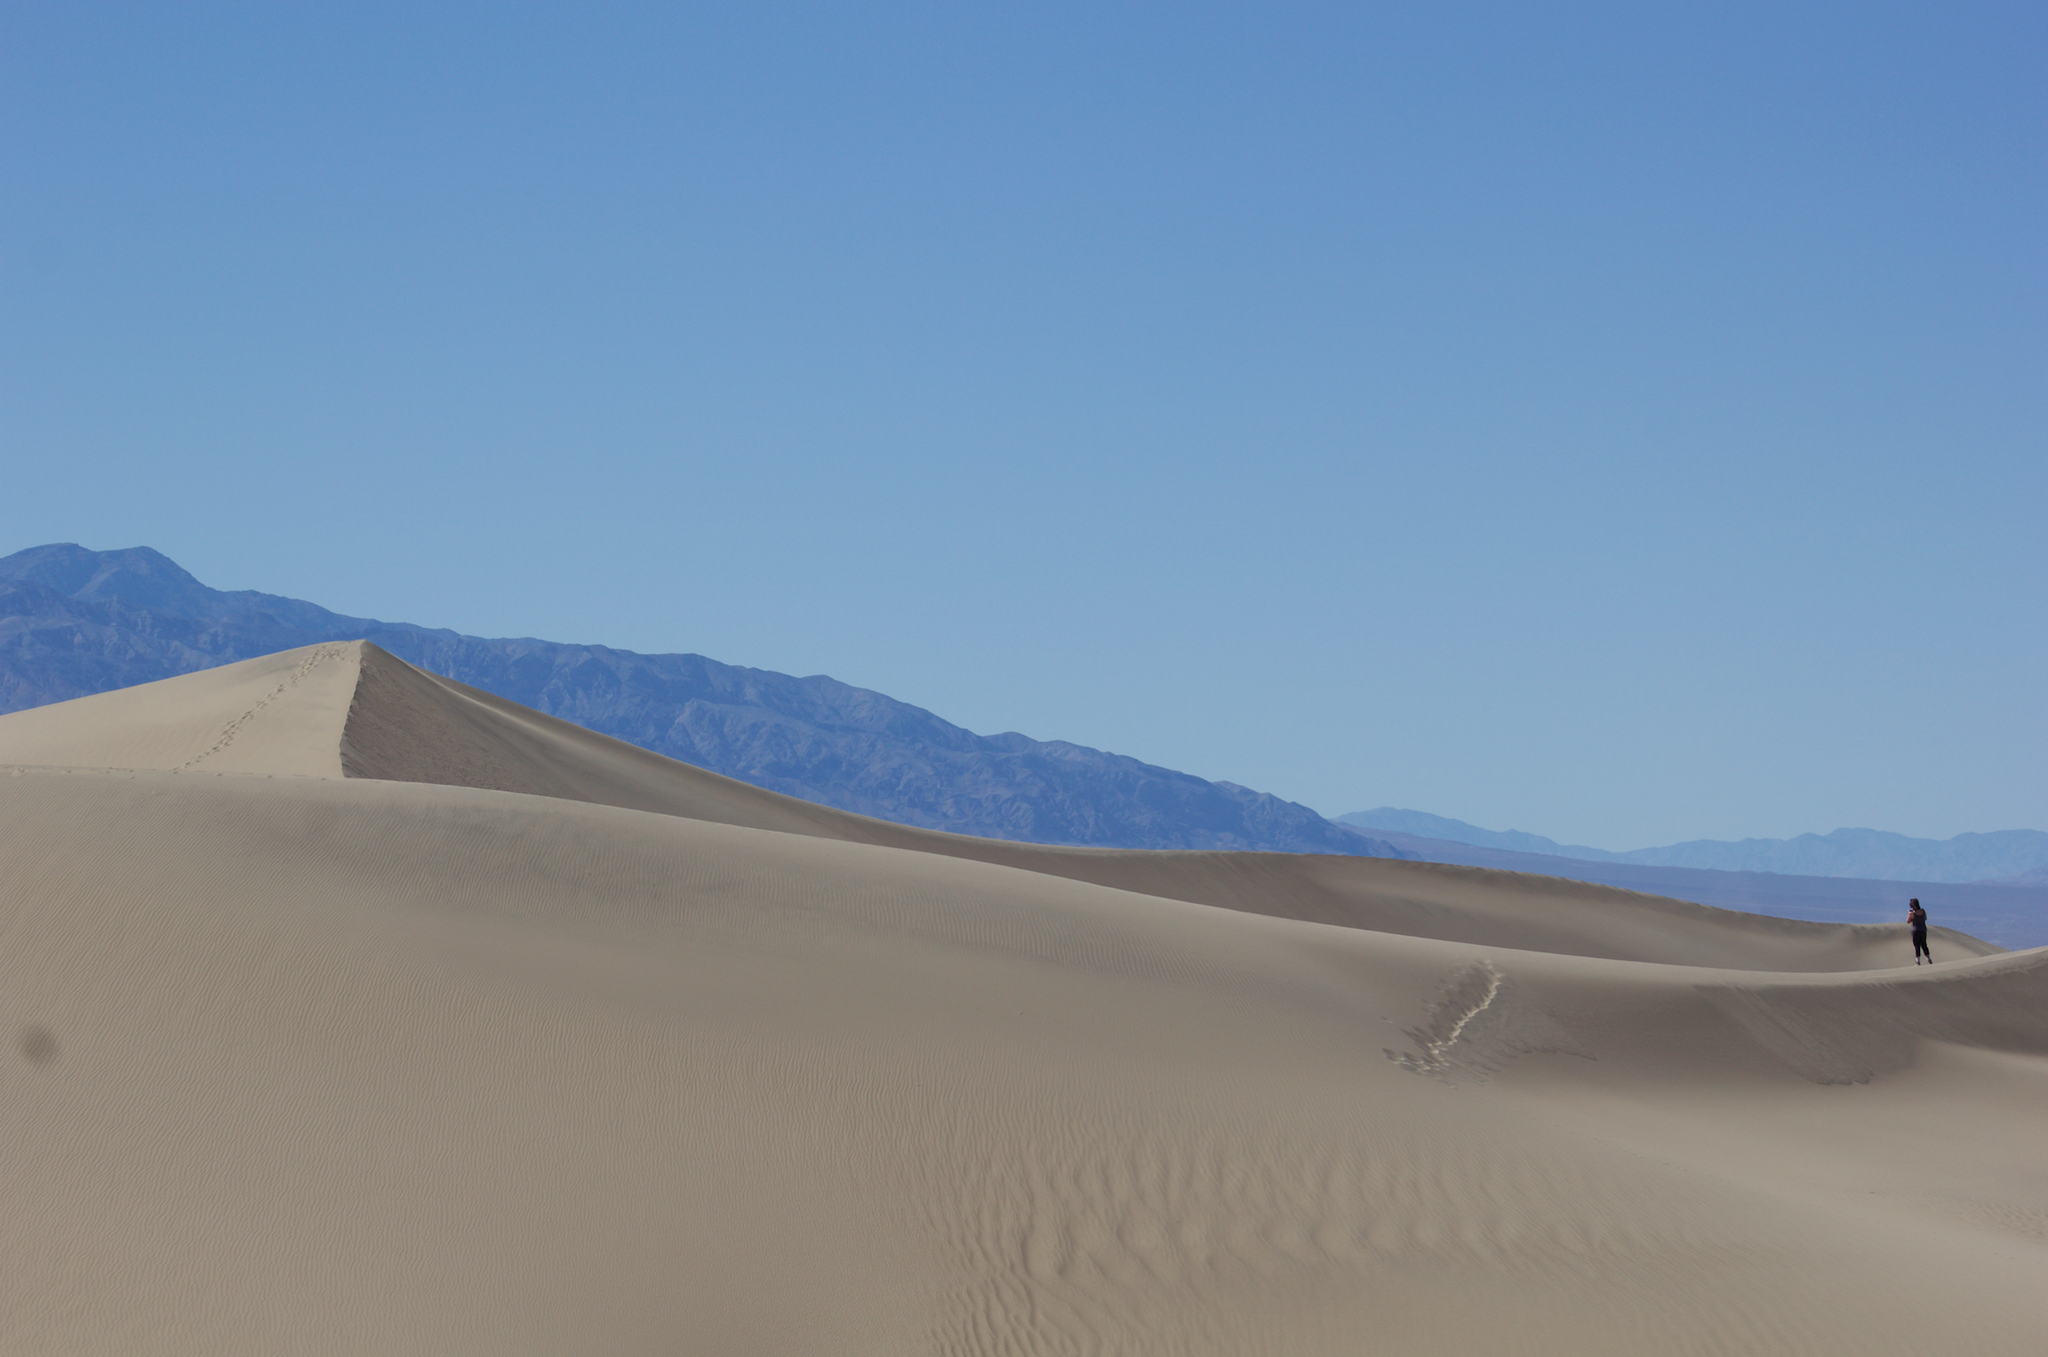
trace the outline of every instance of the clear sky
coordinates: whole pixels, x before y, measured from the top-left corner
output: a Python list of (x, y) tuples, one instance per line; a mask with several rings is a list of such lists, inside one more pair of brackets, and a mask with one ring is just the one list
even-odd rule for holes
[(2048, 825), (2048, 78), (2048, 7), (2032, 4), (848, 5), (10, 4), (0, 14), (0, 554), (47, 541), (157, 546), (216, 587), (265, 589), (384, 619), (710, 657), (873, 687), (975, 729), (1068, 739), (1281, 794), (1331, 814), (1389, 803), (1606, 847), (1866, 826), (1925, 835)]

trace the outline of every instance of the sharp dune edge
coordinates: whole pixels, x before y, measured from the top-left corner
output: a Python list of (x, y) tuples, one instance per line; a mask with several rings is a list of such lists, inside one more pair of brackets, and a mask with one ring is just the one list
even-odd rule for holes
[(1540, 1353), (2037, 1353), (2047, 1321), (2048, 950), (2011, 954), (1937, 929), (1935, 969), (1912, 969), (1903, 930), (1789, 923), (1545, 878), (1372, 859), (1041, 848), (916, 831), (789, 800), (600, 737), (350, 645), (319, 646), (0, 719), (0, 1321), (11, 1353), (1179, 1354)]

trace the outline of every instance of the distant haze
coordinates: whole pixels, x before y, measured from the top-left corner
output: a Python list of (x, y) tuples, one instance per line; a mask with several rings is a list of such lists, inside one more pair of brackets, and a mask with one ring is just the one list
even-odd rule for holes
[(1417, 811), (1385, 807), (1338, 816), (1336, 822), (1372, 830), (1390, 831), (1480, 846), (1584, 860), (1731, 871), (1954, 883), (2039, 878), (2048, 866), (2048, 833), (2030, 829), (1964, 834), (1945, 840), (1920, 839), (1869, 829), (1839, 829), (1827, 834), (1805, 834), (1791, 839), (1699, 840), (1626, 852), (1611, 852), (1579, 845), (1562, 845), (1542, 836), (1516, 831), (1490, 831), (1460, 821)]

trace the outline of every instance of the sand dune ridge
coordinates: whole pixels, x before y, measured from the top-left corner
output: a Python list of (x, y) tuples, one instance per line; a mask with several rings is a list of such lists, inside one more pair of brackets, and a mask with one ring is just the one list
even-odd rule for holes
[(1933, 970), (1906, 967), (1902, 931), (1795, 924), (1541, 878), (1371, 859), (1057, 849), (938, 836), (790, 801), (532, 714), (358, 646), (286, 654), (0, 720), (0, 1030), (16, 1051), (0, 1065), (0, 1303), (12, 1352), (1161, 1354), (1552, 1353), (2033, 1353), (2043, 1328), (2048, 1202), (2037, 1129), (2048, 1106), (2048, 950), (2010, 954), (1944, 933)]

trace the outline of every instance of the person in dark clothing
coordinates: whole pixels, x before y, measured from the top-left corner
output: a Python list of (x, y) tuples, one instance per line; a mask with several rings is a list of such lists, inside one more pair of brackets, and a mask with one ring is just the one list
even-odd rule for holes
[(1913, 944), (1915, 949), (1914, 960), (1916, 966), (1922, 963), (1923, 955), (1927, 964), (1934, 964), (1927, 943), (1927, 914), (1916, 898), (1909, 901), (1908, 921), (1911, 927)]

